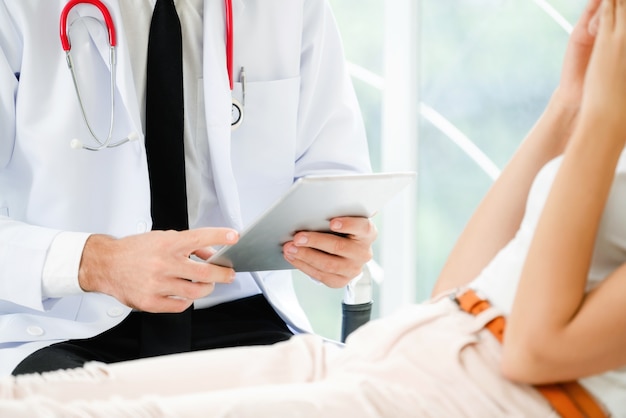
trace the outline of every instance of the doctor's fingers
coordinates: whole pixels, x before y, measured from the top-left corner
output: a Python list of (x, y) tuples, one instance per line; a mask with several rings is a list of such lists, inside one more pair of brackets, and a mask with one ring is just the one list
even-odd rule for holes
[(211, 282), (207, 283), (203, 282), (193, 282), (186, 279), (174, 278), (170, 278), (166, 281), (164, 281), (158, 291), (154, 293), (147, 293), (137, 297), (133, 302), (131, 307), (147, 312), (156, 313), (174, 313), (181, 312), (188, 308), (196, 300), (207, 296), (213, 292), (215, 288), (215, 283)]
[(153, 297), (141, 300), (141, 302), (130, 307), (144, 312), (155, 313), (180, 313), (184, 311), (192, 305), (194, 301), (193, 299), (185, 299), (181, 297), (165, 296), (158, 295)]
[(342, 287), (361, 272), (363, 265), (372, 259), (372, 249), (370, 243), (328, 233), (305, 232), (296, 234), (293, 241), (287, 243), (282, 247), (285, 259), (300, 270), (330, 287)]
[[(179, 280), (174, 280), (170, 283), (166, 291), (161, 296), (167, 297), (169, 299), (180, 300), (190, 302), (200, 299), (209, 295), (215, 290), (215, 283), (211, 282), (207, 283), (203, 282), (194, 282), (183, 279), (177, 279)], [(163, 303), (167, 304), (168, 302)]]
[(335, 233), (343, 235), (348, 235), (353, 239), (366, 242), (366, 243), (370, 244), (377, 238), (377, 230), (375, 225), (371, 219), (363, 217), (338, 217), (332, 219), (330, 222), (330, 229)]
[(143, 275), (140, 283), (123, 282), (124, 289), (117, 292), (121, 295), (119, 300), (131, 307), (149, 312), (180, 312), (187, 308), (195, 300), (207, 296), (213, 292), (216, 283), (231, 283), (235, 277), (235, 273), (232, 269), (196, 261), (186, 258), (180, 261), (162, 263), (155, 269), (153, 265), (151, 270)]
[(329, 254), (316, 250), (308, 248), (302, 248), (296, 256), (289, 255), (285, 255), (286, 260), (303, 273), (331, 288), (340, 288), (345, 286), (362, 271), (362, 265), (338, 256)]
[(363, 264), (369, 261), (373, 257), (371, 245), (374, 239), (372, 235), (358, 237), (353, 235), (337, 235), (333, 233), (315, 232), (300, 232), (295, 234), (292, 241), (286, 244), (284, 250), (287, 255), (296, 255), (296, 258), (302, 258), (297, 256), (299, 252), (308, 248), (318, 250), (332, 255), (336, 255)]
[(216, 265), (208, 263), (202, 260), (198, 261), (191, 258), (187, 258), (177, 265), (173, 276), (192, 282), (207, 283), (232, 283), (235, 278), (235, 271), (231, 268)]
[(229, 228), (218, 228), (208, 227), (182, 231), (178, 233), (176, 239), (176, 244), (180, 250), (190, 255), (200, 251), (204, 251), (209, 247), (216, 245), (231, 245), (236, 243), (239, 237), (237, 231)]

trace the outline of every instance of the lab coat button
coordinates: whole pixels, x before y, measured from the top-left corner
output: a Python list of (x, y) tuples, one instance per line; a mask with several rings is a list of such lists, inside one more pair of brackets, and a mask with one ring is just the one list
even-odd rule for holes
[(111, 317), (118, 317), (124, 314), (124, 310), (122, 308), (118, 307), (113, 307), (109, 309), (108, 308), (107, 314)]
[(44, 329), (38, 326), (28, 326), (26, 330), (29, 335), (34, 336), (42, 336), (44, 333)]
[(148, 230), (147, 225), (148, 224), (144, 221), (141, 221), (137, 223), (137, 228), (136, 228), (138, 233), (143, 233), (147, 231)]

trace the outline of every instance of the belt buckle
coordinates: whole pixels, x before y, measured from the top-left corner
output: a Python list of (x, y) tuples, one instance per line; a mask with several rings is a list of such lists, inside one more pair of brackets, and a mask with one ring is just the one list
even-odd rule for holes
[(459, 293), (458, 289), (453, 292), (451, 292), (448, 296), (449, 299), (458, 306), (460, 307), (460, 302), (458, 298), (459, 294)]
[(448, 297), (457, 305), (461, 306), (461, 298), (468, 293), (473, 293), (478, 299), (482, 300), (487, 301), (487, 298), (478, 291), (474, 289), (467, 287), (460, 287), (451, 292)]
[(479, 292), (470, 288), (464, 288), (450, 294), (450, 299), (459, 306), (462, 311), (475, 315), (476, 315), (491, 306), (491, 303)]

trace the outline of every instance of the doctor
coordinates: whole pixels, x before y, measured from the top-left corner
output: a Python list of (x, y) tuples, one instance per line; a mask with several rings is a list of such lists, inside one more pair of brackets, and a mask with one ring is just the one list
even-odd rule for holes
[[(146, 48), (154, 0), (103, 0), (116, 32), (117, 50), (115, 78), (111, 92), (110, 35), (103, 23), (103, 14), (93, 4), (76, 4), (67, 15), (76, 79), (89, 128), (85, 122), (59, 38), (59, 18), (67, 0), (0, 0), (0, 375), (75, 367), (90, 359), (108, 362), (167, 353), (145, 353), (140, 342), (142, 313), (178, 313), (194, 305), (191, 350), (223, 346), (272, 343), (312, 329), (296, 299), (289, 272), (238, 273), (196, 260), (210, 256), (210, 246), (236, 242), (236, 234), (276, 199), (299, 177), (311, 174), (370, 171), (369, 156), (358, 105), (344, 65), (340, 38), (326, 0), (231, 0), (175, 0), (183, 35), (184, 137), (189, 231), (152, 231), (149, 178), (144, 143), (145, 121)], [(344, 236), (301, 232), (282, 249), (294, 267), (329, 286), (342, 287), (358, 274), (369, 259), (376, 232), (370, 219), (342, 218), (331, 221), (331, 228)], [(131, 139), (119, 146), (92, 151), (80, 147), (98, 147), (94, 137), (106, 137), (113, 116), (111, 143)], [(232, 71), (228, 71), (227, 9), (230, 5), (233, 19)], [(231, 125), (233, 99), (242, 104), (243, 118), (235, 130)]]

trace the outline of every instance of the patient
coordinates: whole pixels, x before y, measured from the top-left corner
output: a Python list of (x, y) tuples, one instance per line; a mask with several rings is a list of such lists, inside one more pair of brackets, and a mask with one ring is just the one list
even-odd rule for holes
[[(567, 412), (569, 396), (549, 383), (578, 380), (577, 390), (589, 396), (591, 416), (626, 417), (626, 152), (626, 3), (620, 0), (591, 0), (571, 35), (565, 57), (561, 80), (546, 109), (473, 216), (445, 264), (431, 301), (401, 309), (394, 315), (368, 323), (350, 336), (344, 349), (308, 334), (268, 347), (248, 347), (197, 352), (108, 365), (91, 363), (80, 369), (4, 378), (0, 383), (0, 416), (15, 417), (57, 416), (146, 417), (489, 417), (517, 416), (528, 417), (584, 416)], [(474, 305), (486, 309), (474, 316), (459, 308), (467, 303), (468, 288), (490, 301)], [(506, 316), (506, 331), (502, 344), (489, 330), (504, 324)], [(566, 399), (556, 403), (543, 394), (546, 388)]]

